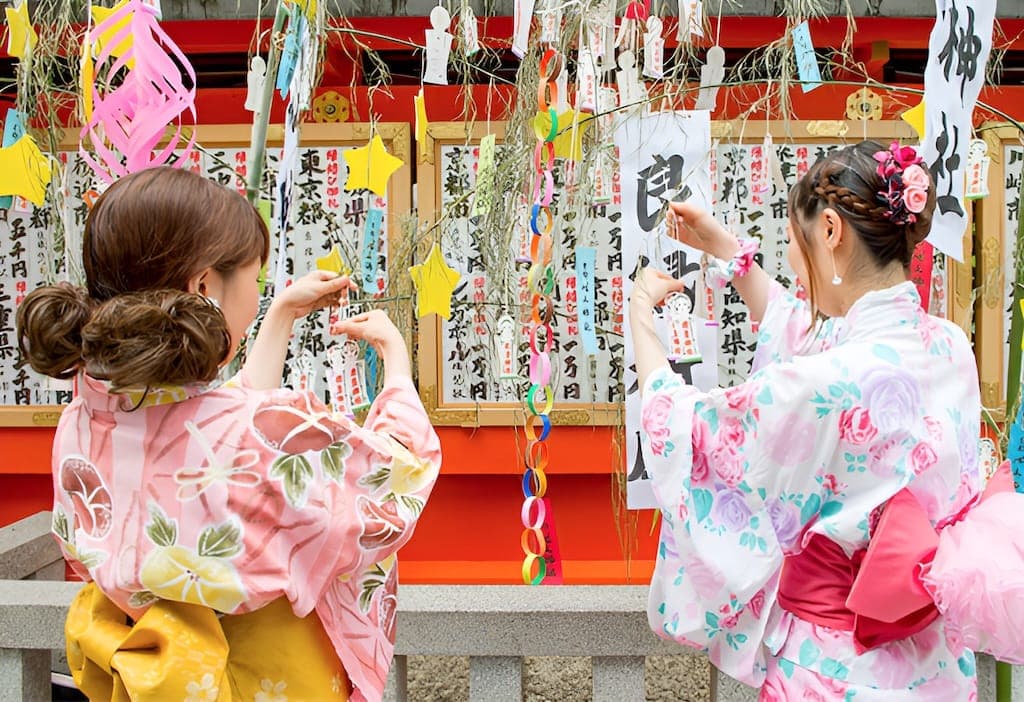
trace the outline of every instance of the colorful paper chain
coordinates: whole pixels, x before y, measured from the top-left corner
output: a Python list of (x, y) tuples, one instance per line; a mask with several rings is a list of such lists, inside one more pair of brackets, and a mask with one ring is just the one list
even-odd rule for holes
[(522, 487), (524, 496), (521, 517), (524, 529), (521, 540), (525, 557), (521, 569), (524, 584), (540, 584), (548, 573), (545, 555), (547, 544), (543, 529), (547, 510), (544, 498), (547, 486), (548, 446), (546, 442), (551, 430), (550, 413), (554, 402), (550, 353), (554, 343), (552, 294), (555, 284), (555, 274), (552, 264), (552, 234), (554, 219), (550, 208), (554, 194), (553, 170), (555, 157), (554, 141), (560, 129), (557, 112), (558, 92), (556, 81), (562, 69), (562, 58), (556, 50), (546, 49), (540, 61), (540, 81), (538, 89), (538, 112), (550, 115), (551, 127), (546, 133), (540, 119), (536, 121), (537, 143), (534, 156), (533, 204), (530, 217), (531, 237), (528, 285), (531, 294), (529, 388), (525, 401), (529, 412), (525, 425), (527, 443)]

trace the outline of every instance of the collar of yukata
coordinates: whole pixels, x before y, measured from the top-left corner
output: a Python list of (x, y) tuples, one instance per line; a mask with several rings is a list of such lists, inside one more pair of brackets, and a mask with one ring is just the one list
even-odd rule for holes
[(895, 327), (904, 322), (912, 322), (924, 313), (918, 291), (913, 282), (906, 281), (891, 287), (866, 293), (854, 303), (843, 317), (830, 319), (831, 323), (825, 330), (831, 347), (847, 340), (873, 335), (881, 331)]
[(79, 378), (78, 390), (89, 405), (113, 411), (124, 411), (180, 402), (225, 385), (224, 381), (219, 378), (208, 384), (176, 385), (158, 385), (145, 388), (127, 388), (115, 393), (111, 391), (111, 386), (109, 382), (81, 374)]

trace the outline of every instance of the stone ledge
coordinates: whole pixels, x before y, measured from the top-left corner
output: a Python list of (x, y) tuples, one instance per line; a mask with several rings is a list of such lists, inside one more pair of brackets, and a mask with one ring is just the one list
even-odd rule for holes
[(51, 512), (40, 512), (0, 529), (0, 580), (18, 580), (32, 576), (45, 567), (57, 562), (63, 563), (63, 558), (56, 540), (51, 534)]

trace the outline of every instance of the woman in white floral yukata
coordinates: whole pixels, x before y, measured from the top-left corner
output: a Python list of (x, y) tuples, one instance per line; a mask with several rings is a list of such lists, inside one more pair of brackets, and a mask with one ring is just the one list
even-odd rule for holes
[(736, 238), (695, 205), (675, 204), (667, 222), (671, 236), (718, 259), (723, 279), (731, 279), (760, 327), (754, 372), (745, 384), (701, 393), (672, 373), (653, 329), (652, 309), (681, 284), (662, 273), (646, 269), (629, 305), (643, 399), (643, 447), (663, 519), (648, 617), (657, 635), (706, 651), (717, 668), (761, 690), (760, 700), (948, 701), (976, 699), (975, 659), (918, 579), (908, 576), (887, 594), (879, 582), (896, 574), (860, 566), (878, 540), (876, 526), (886, 504), (897, 499), (913, 505), (930, 535), (975, 502), (988, 477), (979, 474), (980, 395), (975, 362), (968, 339), (957, 325), (926, 314), (907, 272), (913, 250), (929, 233), (936, 197), (931, 178), (913, 148), (867, 142), (840, 149), (818, 161), (791, 191), (788, 260), (809, 292), (807, 303), (788, 293), (753, 261), (757, 243)]
[(407, 350), (400, 334), (383, 312), (373, 311), (337, 324), (331, 331), (373, 344), (385, 365), (385, 383), (362, 427), (329, 411), (313, 394), (279, 388), (287, 345), (295, 319), (337, 301), (350, 280), (316, 271), (276, 295), (240, 374), (219, 387), (210, 384), (233, 355), (258, 309), (258, 275), (268, 256), (269, 232), (256, 210), (235, 192), (185, 170), (158, 167), (117, 180), (93, 205), (86, 222), (83, 251), (87, 290), (64, 284), (40, 288), (28, 296), (17, 311), (21, 353), (39, 373), (77, 380), (77, 396), (62, 415), (54, 443), (54, 531), (72, 568), (89, 583), (71, 606), (66, 626), (68, 658), (76, 683), (93, 700), (380, 700), (393, 651), (397, 574), (395, 551), (408, 540), (438, 472), (439, 443), (413, 387)]

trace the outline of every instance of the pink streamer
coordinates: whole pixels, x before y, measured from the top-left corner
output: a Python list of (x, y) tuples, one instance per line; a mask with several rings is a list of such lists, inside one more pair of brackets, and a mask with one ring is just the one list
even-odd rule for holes
[[(195, 73), (186, 57), (159, 25), (155, 9), (139, 0), (133, 0), (94, 27), (90, 34), (91, 43), (129, 16), (127, 24), (108, 39), (96, 60), (97, 72), (111, 57), (111, 51), (131, 36), (131, 47), (106, 69), (105, 78), (108, 85), (129, 62), (134, 61), (120, 85), (104, 94), (95, 84), (86, 88), (93, 91), (94, 106), (92, 116), (80, 133), (80, 154), (98, 176), (109, 183), (121, 176), (167, 163), (182, 141), (182, 116), (187, 110), (195, 124)], [(195, 134), (193, 130), (176, 165), (185, 165), (195, 145)], [(165, 138), (168, 125), (176, 127), (166, 145), (157, 151), (157, 146)], [(191, 82), (192, 88), (185, 87), (180, 68), (184, 67)]]

